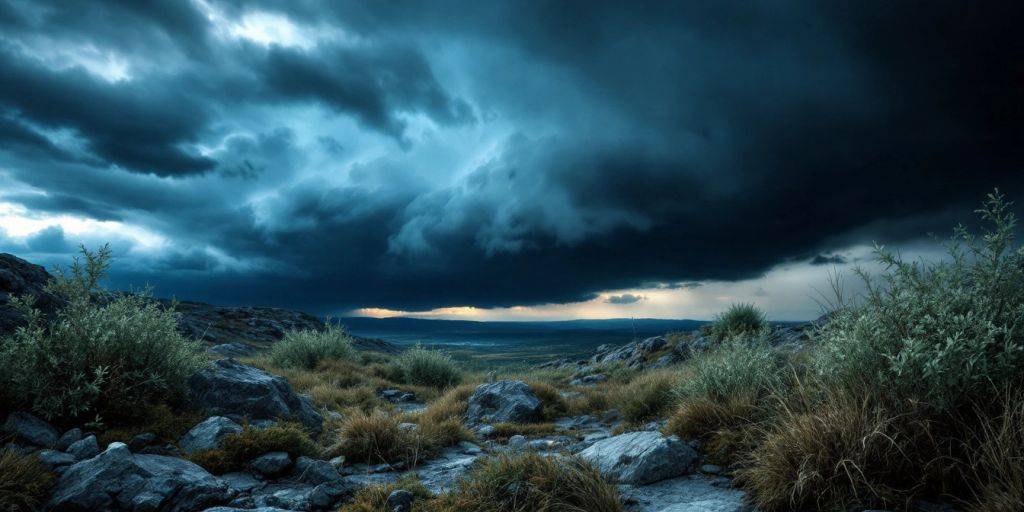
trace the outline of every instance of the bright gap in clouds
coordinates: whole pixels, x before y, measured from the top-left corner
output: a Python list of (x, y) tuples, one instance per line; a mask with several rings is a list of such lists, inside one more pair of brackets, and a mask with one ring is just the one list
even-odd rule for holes
[(11, 238), (16, 242), (23, 242), (30, 237), (52, 227), (59, 227), (64, 234), (89, 243), (103, 243), (104, 240), (129, 239), (133, 245), (133, 250), (153, 251), (167, 247), (169, 241), (164, 237), (146, 229), (115, 221), (101, 221), (89, 218), (69, 215), (48, 215), (32, 213), (22, 206), (6, 202), (0, 202), (0, 236)]

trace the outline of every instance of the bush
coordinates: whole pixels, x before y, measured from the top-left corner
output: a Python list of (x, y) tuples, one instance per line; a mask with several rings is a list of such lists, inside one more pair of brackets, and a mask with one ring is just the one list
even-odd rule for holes
[(345, 333), (344, 329), (328, 321), (324, 330), (293, 330), (286, 332), (283, 338), (272, 346), (269, 355), (270, 360), (274, 365), (284, 368), (294, 368), (313, 369), (322, 360), (330, 358), (342, 360), (354, 360), (358, 355), (352, 344), (351, 338)]
[(712, 338), (717, 341), (724, 341), (729, 339), (759, 335), (769, 327), (764, 313), (753, 304), (745, 303), (732, 304), (724, 313), (717, 315), (710, 327), (710, 333)]
[(166, 399), (182, 389), (186, 379), (205, 364), (206, 358), (199, 342), (186, 340), (177, 330), (178, 315), (170, 308), (161, 308), (144, 294), (105, 294), (99, 285), (109, 265), (110, 250), (105, 246), (95, 253), (82, 248), (84, 263), (77, 258), (67, 273), (61, 269), (46, 289), (61, 299), (63, 306), (48, 326), (43, 325), (41, 313), (33, 308), (31, 299), (16, 299), (11, 302), (26, 316), (27, 324), (0, 341), (0, 392), (4, 406), (15, 409), (29, 409), (48, 419), (63, 422), (94, 414), (115, 416)]
[(397, 358), (396, 363), (401, 370), (406, 383), (437, 388), (444, 388), (457, 385), (462, 381), (462, 373), (449, 355), (437, 350), (426, 349), (419, 345), (404, 352)]
[(473, 468), (468, 475), (451, 493), (437, 498), (437, 503), (428, 510), (472, 512), (516, 512), (525, 511), (548, 512), (619, 512), (623, 511), (615, 486), (604, 479), (597, 470), (586, 462), (576, 457), (550, 458), (531, 453), (518, 455), (504, 455), (484, 460), (482, 464)]
[(214, 474), (221, 474), (245, 469), (251, 460), (268, 452), (283, 451), (295, 457), (302, 456), (318, 456), (321, 450), (309, 437), (301, 425), (293, 423), (284, 423), (261, 430), (244, 424), (242, 432), (227, 435), (222, 438), (218, 448), (192, 454), (189, 459)]
[(0, 510), (16, 512), (26, 512), (38, 510), (47, 497), (55, 479), (53, 474), (46, 470), (35, 454), (22, 455), (12, 451), (4, 450), (0, 452)]
[(779, 355), (764, 341), (736, 341), (725, 342), (708, 352), (695, 357), (688, 363), (687, 368), (691, 373), (690, 377), (681, 379), (675, 389), (676, 395), (682, 400), (694, 398), (709, 398), (715, 400), (726, 400), (734, 396), (747, 394), (766, 395), (781, 388), (786, 381), (786, 369)]
[(673, 371), (655, 371), (640, 375), (628, 384), (620, 388), (616, 393), (615, 405), (626, 420), (633, 422), (648, 421), (658, 419), (666, 415), (675, 403), (676, 399), (673, 389), (679, 381), (678, 373)]
[(1020, 381), (1024, 364), (1024, 248), (1014, 246), (1015, 217), (1009, 210), (1009, 204), (996, 191), (979, 212), (990, 226), (979, 239), (960, 225), (948, 246), (948, 260), (935, 262), (907, 262), (881, 247), (876, 247), (877, 258), (885, 268), (880, 286), (861, 271), (868, 289), (863, 301), (839, 309), (820, 333), (821, 349), (815, 365), (819, 374), (833, 387), (899, 400), (924, 401), (939, 411), (955, 409), (975, 401), (987, 402), (1009, 383)]

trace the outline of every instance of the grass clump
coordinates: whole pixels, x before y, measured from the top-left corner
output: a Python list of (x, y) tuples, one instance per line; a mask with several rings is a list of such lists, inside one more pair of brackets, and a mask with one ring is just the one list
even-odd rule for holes
[(426, 421), (421, 418), (411, 418), (419, 421), (414, 429), (404, 429), (399, 425), (404, 422), (402, 416), (381, 411), (376, 411), (368, 414), (353, 409), (342, 422), (338, 433), (339, 441), (327, 451), (332, 455), (344, 455), (346, 460), (355, 462), (400, 464), (414, 466), (419, 460), (436, 454), (443, 448), (474, 438), (457, 419), (444, 419), (437, 421)]
[(185, 380), (207, 362), (200, 342), (185, 339), (177, 330), (178, 314), (151, 301), (146, 294), (106, 294), (100, 285), (109, 267), (110, 249), (104, 246), (94, 253), (82, 248), (83, 260), (76, 259), (69, 270), (60, 269), (46, 289), (59, 298), (62, 305), (50, 323), (44, 325), (41, 312), (33, 307), (31, 298), (16, 298), (11, 302), (26, 318), (27, 324), (0, 340), (0, 404), (9, 409), (28, 409), (52, 421), (67, 423), (87, 416), (117, 417), (146, 405), (167, 400), (182, 390)]
[(396, 490), (405, 490), (410, 492), (414, 495), (413, 511), (425, 511), (423, 504), (433, 498), (433, 494), (420, 482), (412, 477), (406, 477), (396, 482), (384, 485), (376, 485), (364, 487), (357, 492), (351, 502), (341, 507), (338, 512), (391, 512), (387, 507), (387, 497)]
[(344, 329), (329, 322), (323, 330), (293, 330), (286, 332), (283, 338), (272, 346), (269, 355), (271, 362), (278, 367), (312, 369), (321, 361), (326, 359), (349, 360), (355, 360), (358, 355), (350, 337), (345, 333)]
[(765, 341), (729, 341), (706, 353), (692, 359), (687, 368), (688, 378), (681, 379), (675, 389), (675, 394), (682, 400), (694, 398), (708, 398), (718, 400), (725, 400), (731, 397), (744, 394), (767, 394), (777, 390), (784, 384), (786, 375), (784, 362), (780, 357)]
[(303, 456), (316, 456), (322, 451), (308, 436), (301, 425), (293, 423), (282, 423), (271, 427), (260, 429), (244, 424), (242, 432), (226, 435), (221, 439), (220, 447), (190, 455), (189, 459), (214, 474), (221, 474), (244, 469), (251, 460), (268, 452), (283, 451), (294, 457)]
[(517, 455), (504, 455), (488, 459), (470, 471), (466, 479), (460, 482), (452, 492), (436, 499), (434, 504), (426, 509), (434, 511), (486, 512), (518, 512), (525, 511), (548, 512), (621, 512), (623, 508), (619, 501), (616, 487), (603, 478), (598, 471), (586, 462), (576, 457), (567, 457), (554, 459), (530, 453)]
[(676, 397), (673, 391), (679, 381), (679, 376), (677, 371), (662, 370), (644, 373), (634, 379), (628, 384), (618, 389), (614, 402), (625, 420), (632, 422), (639, 422), (659, 419), (669, 413), (676, 402)]
[(428, 349), (421, 346), (417, 346), (402, 353), (396, 360), (397, 367), (401, 369), (401, 373), (405, 382), (416, 385), (433, 387), (441, 389), (457, 385), (462, 381), (462, 373), (452, 358), (443, 351)]
[(735, 338), (741, 338), (759, 334), (767, 330), (768, 324), (765, 313), (751, 303), (738, 303), (732, 305), (724, 312), (716, 316), (709, 328), (710, 336), (717, 341), (723, 341)]
[(0, 510), (16, 512), (26, 512), (38, 510), (47, 498), (56, 477), (47, 470), (34, 454), (23, 455), (9, 450), (2, 450), (0, 454)]
[(1000, 409), (995, 415), (979, 411), (979, 425), (975, 427), (974, 449), (969, 460), (971, 481), (975, 489), (968, 509), (972, 512), (1011, 512), (1019, 509), (1024, 500), (1024, 392), (1007, 392)]

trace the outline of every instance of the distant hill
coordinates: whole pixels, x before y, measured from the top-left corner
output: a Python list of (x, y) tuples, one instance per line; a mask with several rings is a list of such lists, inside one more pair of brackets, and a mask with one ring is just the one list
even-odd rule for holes
[(505, 332), (509, 333), (559, 330), (563, 331), (590, 330), (631, 332), (635, 328), (637, 332), (661, 334), (671, 331), (687, 331), (696, 329), (709, 322), (696, 320), (640, 319), (619, 318), (611, 319), (552, 321), (479, 321), (428, 319), (401, 317), (380, 318), (362, 317), (344, 317), (335, 320), (355, 333), (362, 331), (381, 331), (410, 333), (429, 333), (460, 332), (464, 333), (485, 332), (490, 333)]

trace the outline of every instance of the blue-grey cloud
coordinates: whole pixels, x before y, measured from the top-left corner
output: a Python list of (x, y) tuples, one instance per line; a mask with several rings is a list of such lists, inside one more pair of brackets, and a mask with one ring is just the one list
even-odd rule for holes
[(645, 296), (641, 295), (630, 294), (613, 295), (608, 297), (604, 302), (611, 304), (623, 305), (634, 304), (645, 300)]

